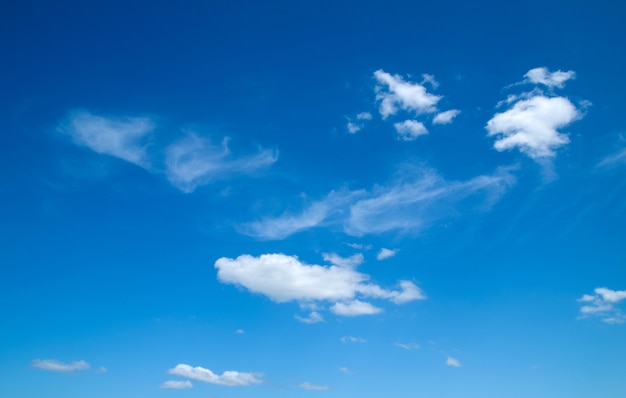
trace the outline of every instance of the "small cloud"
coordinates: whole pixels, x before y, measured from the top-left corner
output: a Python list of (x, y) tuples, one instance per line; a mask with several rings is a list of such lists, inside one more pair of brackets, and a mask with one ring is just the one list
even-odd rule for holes
[(245, 334), (245, 331), (242, 329), (237, 329), (235, 332), (235, 334), (239, 334), (240, 335)]
[(536, 84), (541, 84), (551, 88), (555, 87), (559, 88), (563, 88), (566, 81), (574, 79), (576, 75), (574, 71), (563, 71), (559, 70), (551, 73), (546, 67), (539, 67), (529, 70), (524, 76), (525, 78), (524, 82)]
[(405, 343), (407, 344), (399, 343), (395, 343), (394, 345), (404, 349), (407, 350), (415, 350), (420, 349), (420, 345), (416, 343)]
[(380, 260), (382, 260), (390, 258), (396, 255), (397, 254), (397, 250), (393, 250), (384, 248), (382, 248), (377, 255), (377, 259)]
[(353, 343), (364, 343), (367, 341), (364, 339), (359, 337), (349, 336), (344, 336), (340, 338), (340, 339), (342, 343), (352, 342)]
[(626, 148), (624, 148), (618, 152), (606, 157), (598, 163), (596, 167), (601, 168), (607, 168), (616, 166), (622, 164), (626, 164)]
[(332, 253), (323, 253), (323, 259), (333, 265), (341, 267), (354, 268), (363, 263), (364, 259), (363, 255), (359, 253), (347, 258), (344, 258), (336, 254)]
[(426, 83), (430, 84), (433, 89), (437, 89), (439, 85), (439, 84), (435, 79), (433, 75), (429, 74), (422, 74), (423, 79), (421, 83), (423, 85)]
[(437, 114), (434, 118), (433, 120), (433, 124), (450, 124), (452, 121), (460, 112), (459, 110), (449, 110)]
[(90, 369), (91, 366), (86, 362), (82, 360), (69, 363), (66, 363), (52, 359), (36, 359), (31, 362), (32, 367), (44, 370), (65, 373), (70, 373), (79, 370), (85, 370)]
[(580, 310), (582, 317), (596, 316), (600, 318), (602, 322), (609, 324), (621, 324), (626, 322), (626, 317), (617, 306), (620, 302), (626, 300), (626, 290), (617, 291), (609, 289), (605, 287), (601, 287), (594, 289), (594, 294), (585, 294), (576, 301), (582, 303)]
[(455, 358), (448, 356), (446, 361), (446, 365), (453, 367), (460, 367), (462, 366), (459, 360)]
[(343, 302), (336, 303), (332, 306), (331, 306), (330, 310), (337, 315), (346, 316), (350, 316), (373, 315), (382, 312), (381, 308), (376, 307), (369, 303), (356, 300), (351, 301), (343, 303)]
[(299, 321), (303, 323), (312, 324), (316, 323), (323, 322), (325, 321), (323, 317), (319, 312), (313, 311), (306, 317), (301, 317), (295, 314), (295, 318)]
[(106, 367), (102, 366), (100, 367), (96, 370), (99, 373), (107, 373), (108, 371), (108, 369)]
[(366, 123), (372, 119), (372, 115), (368, 112), (362, 112), (358, 114), (354, 119), (348, 118), (347, 129), (349, 133), (354, 134), (358, 132), (365, 127)]
[(415, 140), (419, 136), (428, 134), (428, 130), (426, 128), (423, 123), (415, 120), (406, 120), (402, 122), (395, 123), (394, 126), (398, 134), (398, 139), (405, 141), (411, 141)]
[(355, 243), (346, 243), (346, 245), (354, 249), (359, 250), (370, 250), (372, 247), (372, 245), (359, 244)]
[(182, 381), (177, 381), (169, 380), (171, 381), (166, 381), (159, 386), (160, 388), (165, 389), (191, 389), (193, 386), (190, 380)]
[(325, 385), (319, 385), (313, 384), (306, 382), (299, 384), (299, 387), (306, 390), (310, 390), (325, 391), (330, 389), (330, 387)]
[(339, 371), (345, 374), (356, 374), (353, 371), (346, 367), (338, 367)]
[(169, 374), (183, 377), (202, 382), (226, 386), (244, 386), (263, 383), (262, 375), (257, 373), (247, 373), (235, 371), (226, 371), (221, 375), (217, 375), (210, 370), (202, 367), (195, 367), (185, 364), (179, 364), (175, 367), (168, 370)]

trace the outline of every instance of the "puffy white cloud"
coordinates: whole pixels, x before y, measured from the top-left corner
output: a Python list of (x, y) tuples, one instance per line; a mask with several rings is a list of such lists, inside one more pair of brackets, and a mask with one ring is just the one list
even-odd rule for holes
[(331, 388), (329, 386), (323, 385), (319, 385), (313, 384), (306, 382), (299, 384), (299, 387), (306, 390), (312, 390), (323, 391), (328, 390)]
[(203, 138), (195, 134), (190, 134), (185, 138), (167, 147), (165, 163), (166, 167), (166, 175), (169, 181), (183, 192), (192, 192), (197, 186), (207, 184), (217, 179), (225, 178), (237, 174), (249, 174), (273, 164), (277, 159), (276, 151), (269, 150), (260, 150), (257, 154), (235, 158), (232, 158), (228, 145), (228, 138), (224, 139), (220, 145), (215, 145)]
[(380, 248), (382, 249), (378, 252), (377, 257), (378, 260), (382, 260), (390, 258), (396, 255), (398, 251), (385, 248)]
[(610, 324), (620, 324), (626, 322), (626, 317), (616, 305), (626, 299), (626, 290), (612, 290), (605, 287), (601, 287), (594, 289), (594, 295), (586, 294), (579, 298), (578, 302), (582, 303), (580, 311), (583, 317), (588, 316), (593, 316), (600, 317), (603, 322)]
[(87, 147), (95, 152), (116, 157), (145, 168), (150, 167), (149, 161), (146, 150), (146, 138), (155, 129), (155, 124), (150, 118), (140, 117), (123, 117), (117, 118), (100, 116), (84, 111), (78, 111), (70, 114), (68, 120), (60, 125), (58, 130), (71, 136), (76, 144)]
[(563, 71), (559, 70), (554, 72), (550, 72), (546, 67), (539, 67), (529, 70), (524, 76), (525, 78), (525, 82), (536, 84), (541, 84), (551, 88), (553, 87), (562, 88), (565, 82), (575, 78), (575, 72), (570, 70), (571, 71)]
[(398, 135), (398, 139), (405, 141), (412, 141), (421, 135), (425, 135), (428, 134), (428, 130), (426, 128), (423, 123), (415, 120), (406, 120), (402, 122), (395, 123), (394, 126)]
[[(358, 301), (355, 297), (365, 297), (383, 299), (399, 304), (426, 298), (422, 291), (412, 282), (404, 280), (399, 282), (399, 290), (389, 290), (369, 282), (370, 276), (359, 272), (355, 268), (362, 260), (362, 256), (357, 255), (346, 259), (335, 255), (325, 255), (326, 260), (334, 264), (330, 266), (311, 265), (301, 262), (297, 257), (283, 254), (265, 254), (260, 256), (242, 255), (234, 259), (224, 257), (219, 259), (215, 263), (218, 278), (221, 282), (243, 286), (252, 292), (262, 294), (277, 302), (298, 301), (306, 303), (318, 301), (325, 301), (334, 303), (329, 309), (337, 315), (350, 316), (373, 314), (383, 311), (369, 303)], [(310, 321), (317, 319), (314, 314)]]
[(450, 124), (452, 121), (460, 112), (459, 110), (449, 110), (447, 111), (441, 112), (436, 115), (433, 120), (433, 124)]
[(323, 322), (325, 321), (323, 317), (320, 313), (316, 311), (312, 311), (307, 317), (301, 317), (297, 315), (294, 317), (298, 320), (303, 323), (311, 324)]
[(392, 75), (382, 70), (377, 70), (374, 74), (377, 83), (376, 90), (377, 94), (376, 97), (380, 104), (379, 111), (383, 119), (395, 114), (400, 110), (404, 110), (416, 114), (431, 113), (436, 112), (436, 105), (442, 97), (427, 92), (426, 88), (421, 83), (413, 83), (405, 80), (399, 75)]
[(495, 114), (493, 118), (489, 120), (486, 127), (490, 136), (496, 136), (494, 148), (500, 151), (516, 148), (532, 158), (537, 159), (556, 156), (553, 150), (570, 142), (567, 135), (559, 133), (558, 129), (563, 128), (582, 116), (576, 107), (566, 97), (549, 97), (542, 95), (537, 95), (528, 99), (519, 100), (509, 109), (504, 112)]
[(179, 381), (169, 380), (171, 381), (166, 381), (159, 386), (160, 388), (167, 389), (189, 389), (193, 387), (192, 383), (188, 380), (184, 381)]
[(333, 313), (343, 316), (352, 316), (371, 315), (376, 314), (382, 312), (381, 308), (376, 307), (369, 303), (357, 300), (353, 300), (348, 302), (339, 302), (334, 304), (330, 309)]
[(420, 349), (420, 345), (416, 343), (405, 343), (407, 344), (399, 343), (395, 343), (395, 346), (397, 346), (406, 350), (415, 350)]
[(36, 359), (31, 362), (31, 366), (40, 369), (50, 371), (66, 373), (70, 373), (79, 370), (85, 370), (90, 369), (91, 365), (82, 360), (69, 363), (66, 363), (52, 359)]
[(179, 364), (175, 367), (168, 370), (169, 374), (175, 375), (198, 381), (225, 386), (244, 386), (263, 383), (262, 375), (257, 373), (247, 373), (235, 371), (226, 371), (221, 374), (223, 375), (217, 375), (208, 369), (200, 367), (195, 367), (185, 364)]
[(387, 185), (379, 185), (370, 190), (344, 191), (333, 191), (320, 201), (311, 203), (299, 214), (286, 214), (273, 218), (269, 217), (240, 227), (242, 233), (262, 239), (283, 239), (296, 232), (323, 225), (340, 224), (348, 235), (359, 236), (396, 230), (405, 231), (419, 231), (438, 219), (456, 213), (455, 207), (462, 204), (465, 199), (479, 195), (485, 197), (488, 204), (498, 199), (515, 180), (509, 169), (501, 168), (491, 175), (482, 175), (466, 181), (446, 181), (433, 170), (412, 168), (403, 172), (401, 178)]
[(459, 360), (455, 358), (448, 356), (446, 361), (446, 365), (453, 367), (460, 367), (462, 366)]

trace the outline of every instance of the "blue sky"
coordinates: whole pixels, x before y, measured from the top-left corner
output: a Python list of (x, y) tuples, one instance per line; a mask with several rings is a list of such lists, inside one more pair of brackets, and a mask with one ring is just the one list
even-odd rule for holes
[(0, 226), (0, 396), (15, 397), (381, 397), (623, 397), (626, 393), (626, 229), (626, 127), (624, 120), (626, 10), (616, 2), (549, 1), (501, 2), (242, 2), (25, 2), (1, 4), (0, 146), (2, 222)]

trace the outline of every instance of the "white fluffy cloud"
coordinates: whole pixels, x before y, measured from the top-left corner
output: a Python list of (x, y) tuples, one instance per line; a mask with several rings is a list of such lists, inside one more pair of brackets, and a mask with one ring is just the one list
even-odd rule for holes
[(146, 138), (155, 129), (155, 124), (151, 119), (142, 117), (131, 117), (109, 118), (100, 116), (84, 111), (79, 111), (71, 114), (67, 121), (59, 126), (59, 131), (70, 135), (76, 144), (87, 147), (95, 152), (116, 157), (145, 168), (149, 167), (149, 161), (146, 150)]
[(401, 343), (395, 343), (395, 345), (406, 350), (415, 350), (420, 349), (420, 345), (416, 343), (405, 343), (407, 344)]
[(307, 317), (302, 317), (297, 315), (294, 317), (298, 320), (303, 323), (311, 324), (323, 322), (325, 321), (323, 317), (320, 313), (316, 311), (312, 311)]
[(301, 388), (307, 390), (312, 390), (323, 391), (328, 390), (331, 388), (329, 386), (323, 385), (319, 385), (313, 384), (306, 382), (299, 384), (300, 389)]
[(85, 370), (90, 369), (91, 366), (86, 362), (82, 360), (69, 363), (66, 363), (52, 359), (36, 359), (31, 362), (31, 366), (40, 369), (50, 371), (66, 373), (70, 373), (79, 370)]
[(296, 257), (283, 254), (266, 254), (256, 257), (244, 254), (234, 259), (222, 257), (215, 264), (218, 279), (222, 282), (242, 286), (252, 292), (262, 294), (279, 303), (291, 301), (310, 302), (332, 302), (330, 310), (338, 315), (349, 316), (372, 314), (382, 311), (369, 303), (358, 300), (357, 297), (388, 300), (394, 303), (399, 304), (426, 298), (422, 291), (412, 282), (404, 280), (399, 282), (399, 289), (395, 290), (386, 289), (369, 282), (370, 276), (359, 272), (355, 268), (362, 259), (354, 257), (343, 259), (335, 255), (324, 255), (334, 265), (326, 266), (305, 264)]
[(562, 88), (565, 82), (575, 78), (575, 72), (570, 70), (571, 71), (563, 71), (559, 70), (554, 72), (550, 72), (546, 67), (539, 67), (529, 70), (524, 76), (525, 78), (525, 82), (536, 84), (541, 84), (551, 88), (553, 87)]
[(171, 381), (166, 381), (159, 386), (160, 388), (167, 389), (189, 389), (193, 387), (192, 383), (188, 380), (184, 381), (179, 381), (169, 380)]
[(354, 134), (358, 132), (363, 129), (367, 122), (372, 119), (372, 115), (368, 112), (362, 112), (358, 114), (354, 119), (348, 117), (347, 129), (349, 133)]
[(398, 251), (385, 248), (380, 248), (382, 249), (378, 252), (377, 257), (378, 260), (382, 260), (390, 258), (396, 255)]
[(244, 386), (263, 383), (262, 375), (257, 373), (247, 373), (235, 371), (226, 371), (221, 374), (223, 375), (217, 375), (208, 369), (200, 367), (195, 367), (185, 364), (179, 364), (175, 367), (168, 370), (168, 374), (179, 376), (198, 381), (225, 386)]
[(433, 124), (450, 124), (454, 118), (460, 114), (460, 110), (449, 110), (447, 111), (441, 112), (436, 115), (433, 120)]
[(559, 133), (558, 129), (566, 126), (581, 116), (576, 107), (565, 97), (547, 97), (543, 95), (538, 95), (531, 98), (518, 101), (509, 109), (504, 112), (496, 114), (487, 124), (488, 135), (497, 137), (493, 147), (499, 151), (517, 148), (522, 152), (534, 159), (556, 156), (553, 150), (570, 142), (567, 135)]
[(317, 226), (339, 224), (348, 235), (359, 236), (396, 230), (405, 231), (419, 231), (434, 221), (455, 212), (455, 207), (462, 205), (465, 199), (480, 195), (484, 197), (486, 205), (498, 199), (515, 180), (508, 169), (501, 168), (491, 175), (482, 175), (466, 181), (446, 181), (431, 169), (410, 169), (404, 172), (399, 179), (388, 185), (376, 186), (369, 191), (364, 190), (352, 191), (333, 191), (320, 201), (311, 203), (299, 214), (284, 214), (278, 217), (270, 217), (239, 227), (242, 233), (261, 239), (282, 239), (294, 233)]
[(460, 367), (462, 366), (459, 360), (455, 358), (448, 356), (446, 361), (446, 365), (453, 367)]
[(395, 123), (394, 126), (398, 135), (398, 139), (405, 141), (414, 141), (418, 136), (428, 134), (428, 131), (424, 125), (424, 124), (416, 120), (406, 120), (402, 122)]
[[(499, 151), (517, 149), (537, 161), (555, 156), (556, 149), (569, 143), (569, 136), (558, 131), (574, 121), (582, 117), (582, 113), (568, 98), (545, 93), (538, 88), (518, 95), (509, 95), (506, 100), (498, 102), (498, 107), (506, 105), (509, 109), (494, 115), (488, 122), (486, 126), (489, 136), (495, 137), (494, 148)], [(545, 68), (536, 68), (530, 70), (525, 76), (525, 82), (544, 85), (550, 88), (557, 87), (562, 87), (564, 82), (574, 77), (574, 71), (562, 72), (550, 72)]]
[[(379, 111), (383, 119), (395, 114), (400, 110), (408, 111), (416, 114), (431, 113), (436, 112), (436, 105), (442, 97), (427, 92), (426, 88), (422, 84), (404, 80), (402, 76), (398, 75), (392, 75), (382, 70), (378, 70), (373, 74), (377, 82), (376, 90), (377, 94), (376, 97), (380, 104)], [(430, 78), (434, 79), (430, 74)]]
[(220, 145), (215, 145), (203, 138), (195, 134), (190, 134), (185, 138), (170, 145), (166, 150), (166, 175), (169, 181), (183, 192), (192, 192), (197, 186), (206, 184), (215, 180), (229, 177), (238, 174), (249, 174), (269, 166), (277, 160), (276, 152), (269, 150), (261, 150), (255, 155), (233, 158), (228, 147), (228, 138), (224, 139)]
[(610, 324), (620, 324), (626, 322), (626, 317), (616, 305), (625, 300), (626, 300), (626, 290), (617, 291), (602, 287), (594, 289), (594, 294), (586, 294), (577, 300), (581, 303), (580, 311), (583, 317), (592, 316), (600, 317), (603, 322)]

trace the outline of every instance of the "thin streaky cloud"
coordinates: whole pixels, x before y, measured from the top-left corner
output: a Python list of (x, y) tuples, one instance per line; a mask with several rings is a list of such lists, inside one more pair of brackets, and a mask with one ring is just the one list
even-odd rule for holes
[(313, 384), (308, 382), (304, 382), (304, 383), (299, 384), (299, 387), (303, 389), (308, 390), (325, 391), (330, 389), (330, 387), (326, 385), (321, 385)]
[(340, 339), (342, 343), (349, 343), (347, 342), (356, 343), (364, 343), (367, 341), (364, 339), (359, 337), (349, 336), (344, 336), (340, 338)]
[(113, 156), (144, 168), (151, 168), (147, 153), (146, 138), (152, 133), (156, 126), (155, 122), (151, 119), (146, 117), (104, 117), (85, 111), (75, 111), (70, 113), (69, 118), (58, 127), (59, 131), (70, 136), (77, 145), (86, 147), (97, 153)]
[(401, 348), (405, 350), (416, 350), (421, 348), (419, 344), (415, 343), (395, 343), (394, 345)]
[(159, 387), (163, 389), (189, 389), (193, 388), (193, 385), (190, 380), (182, 381), (169, 380), (162, 383)]
[(310, 324), (325, 322), (325, 321), (323, 317), (320, 313), (316, 311), (312, 311), (308, 316), (304, 317), (298, 316), (300, 315), (295, 315), (295, 318), (299, 321), (303, 323)]
[(626, 147), (618, 152), (606, 157), (599, 162), (596, 167), (601, 168), (605, 168), (612, 167), (623, 164), (626, 164)]
[(90, 364), (83, 360), (66, 363), (53, 359), (36, 359), (31, 362), (32, 367), (44, 370), (65, 373), (70, 373), (79, 370), (86, 370), (91, 368)]

